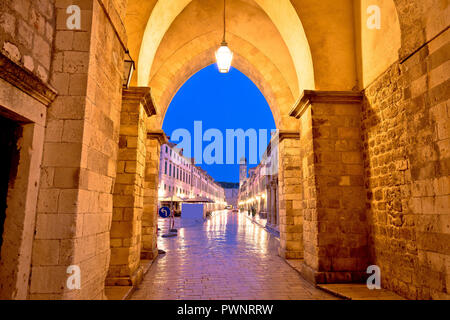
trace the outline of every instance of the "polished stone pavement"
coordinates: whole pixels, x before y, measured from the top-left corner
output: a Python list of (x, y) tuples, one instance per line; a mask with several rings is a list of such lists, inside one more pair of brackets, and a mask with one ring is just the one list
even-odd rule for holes
[[(271, 299), (278, 300), (336, 299), (336, 297), (316, 288), (305, 280), (281, 258), (277, 254), (278, 240), (259, 226), (253, 223), (241, 213), (232, 213), (227, 211), (217, 213), (205, 222), (192, 223), (178, 230), (178, 236), (173, 238), (161, 238), (167, 228), (167, 221), (160, 220), (159, 225), (162, 230), (158, 235), (158, 248), (167, 252), (156, 260), (142, 281), (130, 299), (169, 300), (177, 299), (196, 300), (222, 299), (263, 300)], [(176, 226), (180, 224), (178, 219)]]

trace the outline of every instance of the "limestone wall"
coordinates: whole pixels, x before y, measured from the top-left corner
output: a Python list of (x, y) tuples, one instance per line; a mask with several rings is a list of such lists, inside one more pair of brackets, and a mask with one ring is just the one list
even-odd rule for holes
[(361, 103), (327, 103), (315, 103), (312, 107), (312, 123), (315, 166), (314, 164), (317, 209), (315, 238), (319, 239), (316, 245), (316, 257), (318, 261), (318, 275), (316, 281), (325, 282), (360, 281), (361, 275), (367, 264), (367, 241), (366, 220), (364, 202), (362, 159), (360, 144), (360, 132), (359, 128)]
[(51, 60), (52, 46), (54, 38), (55, 20), (54, 6), (55, 0), (2, 0), (0, 3), (0, 50), (13, 61), (36, 75), (46, 84), (49, 80), (49, 75), (51, 67)]
[(141, 241), (141, 222), (143, 206), (145, 159), (146, 153), (145, 148), (147, 136), (147, 132), (145, 124), (146, 112), (140, 101), (148, 89), (141, 93), (133, 87), (133, 90), (124, 90), (123, 99), (119, 144), (119, 150), (116, 181), (114, 187), (113, 214), (111, 229), (111, 258), (107, 281), (107, 285), (133, 285), (139, 277), (139, 272)]
[[(36, 213), (36, 209), (46, 116), (47, 107), (55, 97), (55, 91), (48, 86), (55, 26), (54, 7), (54, 0), (41, 0), (37, 1), (25, 0), (5, 0), (0, 2), (0, 84), (0, 116), (15, 121), (22, 133), (17, 143), (17, 166), (12, 174), (8, 190), (6, 216), (3, 228), (0, 264), (0, 298), (5, 299), (27, 299)], [(2, 149), (2, 157), (7, 156)]]
[(367, 192), (368, 219), (370, 228), (371, 260), (382, 268), (382, 285), (411, 299), (449, 299), (450, 275), (450, 136), (449, 126), (450, 108), (448, 101), (450, 95), (448, 75), (450, 71), (450, 33), (447, 29), (402, 63), (395, 63), (365, 90), (366, 99), (364, 104), (362, 125), (364, 144), (365, 185)]
[(142, 242), (141, 259), (155, 259), (158, 253), (157, 244), (158, 198), (158, 187), (160, 162), (160, 155), (161, 145), (163, 144), (159, 138), (149, 136), (146, 141), (146, 157), (144, 181), (144, 204), (142, 220)]
[(364, 277), (364, 271), (367, 265), (368, 255), (366, 219), (364, 203), (363, 172), (360, 135), (361, 94), (357, 92), (305, 91), (304, 96), (291, 114), (300, 121), (301, 147), (300, 156), (296, 161), (301, 163), (302, 191), (299, 190), (304, 220), (304, 232), (303, 239), (305, 250), (302, 271), (305, 277), (316, 283), (328, 283), (361, 281)]
[[(74, 1), (81, 9), (81, 30), (66, 30), (67, 1), (56, 1), (57, 26), (52, 71), (51, 84), (58, 89), (59, 95), (48, 111), (47, 126), (44, 148), (41, 183), (38, 203), (34, 251), (39, 250), (39, 254), (33, 255), (30, 289), (30, 298), (57, 299), (104, 299), (104, 284), (109, 264), (110, 250), (110, 230), (113, 202), (112, 194), (116, 173), (117, 154), (118, 150), (124, 52), (121, 24), (116, 21), (118, 16), (110, 2), (98, 1)], [(72, 291), (66, 286), (67, 268), (72, 265), (78, 266), (81, 271), (81, 289)]]
[(299, 133), (286, 133), (280, 132), (279, 155), (278, 187), (279, 203), (279, 215), (280, 245), (279, 252), (282, 257), (289, 259), (299, 259), (303, 258), (303, 224), (302, 201), (298, 196), (301, 190), (301, 168), (298, 162), (300, 152)]
[(301, 165), (301, 192), (300, 199), (302, 199), (303, 219), (303, 235), (304, 257), (305, 263), (311, 267), (317, 269), (318, 267), (317, 240), (317, 234), (316, 230), (317, 224), (317, 197), (315, 185), (314, 166), (315, 161), (314, 156), (311, 109), (305, 111), (300, 120), (300, 158), (296, 161), (300, 161)]

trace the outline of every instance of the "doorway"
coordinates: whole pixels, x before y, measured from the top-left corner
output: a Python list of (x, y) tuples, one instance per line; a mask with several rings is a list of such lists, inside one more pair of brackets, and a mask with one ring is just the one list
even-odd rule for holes
[(2, 150), (2, 157), (0, 157), (0, 232), (1, 236), (0, 241), (0, 249), (3, 243), (3, 238), (4, 226), (6, 218), (6, 210), (8, 206), (8, 193), (10, 186), (13, 186), (16, 177), (20, 154), (20, 150), (17, 147), (17, 142), (22, 133), (22, 127), (13, 121), (4, 117), (0, 117), (0, 150)]

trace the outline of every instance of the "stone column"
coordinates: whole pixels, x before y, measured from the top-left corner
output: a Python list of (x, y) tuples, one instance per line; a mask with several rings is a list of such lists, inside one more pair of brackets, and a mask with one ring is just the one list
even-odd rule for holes
[(145, 123), (146, 118), (156, 113), (150, 94), (150, 88), (144, 87), (135, 87), (123, 90), (117, 170), (117, 175), (113, 193), (113, 215), (110, 234), (111, 240), (111, 255), (109, 272), (106, 281), (106, 285), (122, 285), (126, 286), (133, 285), (139, 282), (143, 273), (140, 264), (141, 234), (141, 220), (143, 207), (144, 179), (147, 131)]
[(300, 162), (302, 166), (302, 180), (304, 200), (304, 233), (305, 257), (302, 271), (307, 278), (316, 283), (360, 281), (364, 276), (367, 265), (367, 236), (365, 212), (365, 195), (363, 185), (363, 167), (360, 132), (361, 94), (357, 92), (335, 92), (305, 91), (302, 99), (290, 114), (301, 121), (301, 149)]
[(280, 245), (279, 252), (280, 256), (289, 259), (299, 259), (303, 258), (303, 245), (302, 241), (303, 223), (303, 214), (301, 204), (301, 187), (300, 183), (301, 167), (299, 162), (300, 154), (299, 132), (289, 131), (281, 131), (279, 138), (279, 170), (278, 174), (279, 180), (278, 191), (279, 197), (278, 199), (280, 220), (279, 228), (280, 232)]
[(272, 180), (270, 187), (272, 195), (271, 210), (271, 218), (273, 227), (277, 226), (277, 205), (276, 200), (277, 202), (276, 195), (276, 187), (273, 181)]
[(274, 228), (276, 224), (275, 215), (275, 189), (274, 191), (272, 180), (269, 185), (269, 189), (268, 189), (270, 193), (270, 200), (268, 203), (268, 209), (269, 213), (268, 214), (270, 218), (270, 223), (272, 228)]
[(146, 148), (146, 158), (144, 191), (144, 204), (142, 222), (142, 241), (141, 258), (151, 260), (156, 258), (158, 254), (157, 244), (158, 196), (159, 174), (160, 149), (162, 145), (168, 142), (167, 137), (161, 129), (157, 131), (149, 131), (147, 135)]
[(272, 191), (269, 183), (267, 190), (267, 226), (269, 226), (269, 228), (272, 224)]
[(274, 227), (278, 227), (279, 225), (279, 218), (278, 205), (277, 200), (278, 202), (277, 190), (277, 186), (276, 182), (273, 182), (271, 187), (272, 187), (273, 196), (272, 211), (272, 218)]
[(274, 181), (273, 191), (274, 195), (274, 204), (273, 202), (274, 207), (273, 211), (274, 216), (273, 216), (275, 228), (277, 230), (279, 230), (280, 219), (279, 212), (279, 204), (278, 197), (279, 199), (278, 192), (278, 185), (277, 181)]
[[(110, 232), (113, 207), (113, 189), (116, 171), (122, 100), (123, 66), (126, 38), (126, 31), (114, 6), (104, 6), (102, 1), (77, 1), (81, 9), (81, 29), (69, 30), (66, 23), (68, 17), (66, 1), (55, 1), (56, 25), (54, 50), (50, 56), (52, 60), (50, 83), (58, 92), (58, 96), (48, 109), (37, 209), (36, 228), (34, 237), (29, 299), (103, 299), (105, 281), (108, 271), (110, 255)], [(67, 287), (68, 266), (78, 266), (81, 273), (81, 287), (78, 291)]]

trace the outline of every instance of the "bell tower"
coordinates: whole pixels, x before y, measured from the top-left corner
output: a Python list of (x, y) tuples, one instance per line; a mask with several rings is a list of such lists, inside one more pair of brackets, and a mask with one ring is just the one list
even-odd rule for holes
[(241, 186), (244, 181), (247, 177), (247, 161), (245, 157), (242, 157), (240, 161), (239, 174), (239, 185)]

